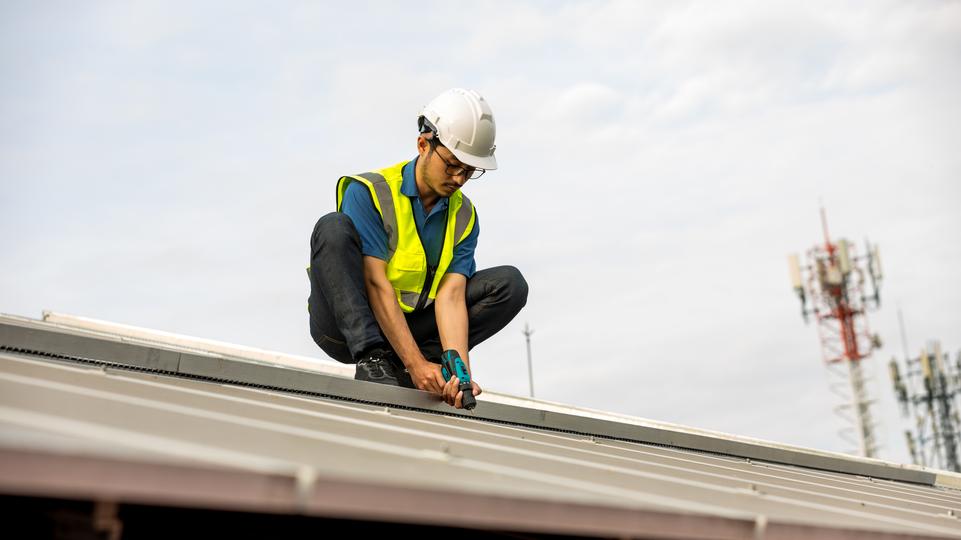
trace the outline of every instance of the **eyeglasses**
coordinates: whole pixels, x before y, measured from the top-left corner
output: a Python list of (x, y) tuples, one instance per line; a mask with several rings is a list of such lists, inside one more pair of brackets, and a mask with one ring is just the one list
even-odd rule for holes
[(434, 146), (435, 154), (446, 164), (446, 172), (449, 176), (454, 177), (463, 175), (468, 179), (476, 179), (482, 176), (487, 171), (485, 169), (455, 165), (446, 160), (440, 153), (436, 151), (437, 147), (442, 145), (433, 138), (430, 143)]

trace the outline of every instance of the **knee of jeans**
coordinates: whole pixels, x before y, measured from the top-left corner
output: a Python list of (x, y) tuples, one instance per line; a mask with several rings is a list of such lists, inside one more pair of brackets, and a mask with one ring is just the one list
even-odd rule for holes
[(351, 219), (345, 214), (341, 212), (331, 212), (321, 217), (315, 225), (311, 238), (311, 246), (315, 245), (322, 237), (326, 242), (342, 240), (348, 240), (359, 241), (359, 236)]
[(343, 363), (355, 363), (346, 343), (341, 340), (328, 336), (318, 329), (313, 326), (315, 325), (310, 325), (310, 332), (311, 336), (320, 349), (333, 359)]
[(505, 274), (505, 284), (508, 296), (513, 304), (519, 309), (525, 306), (527, 301), (529, 290), (528, 284), (519, 269), (513, 266), (504, 266), (503, 270)]

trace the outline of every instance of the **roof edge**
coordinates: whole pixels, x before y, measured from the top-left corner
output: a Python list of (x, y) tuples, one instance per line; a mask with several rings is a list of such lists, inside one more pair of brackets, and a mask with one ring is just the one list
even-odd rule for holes
[[(761, 514), (738, 517), (724, 517), (665, 511), (606, 507), (574, 503), (404, 487), (390, 484), (373, 484), (314, 476), (308, 468), (272, 473), (188, 464), (163, 464), (119, 459), (0, 448), (0, 492), (8, 495), (103, 500), (126, 503), (382, 521), (492, 530), (647, 538), (724, 538), (732, 540), (815, 538), (845, 540), (878, 538), (878, 531), (835, 528), (771, 521)], [(886, 532), (884, 538), (939, 538), (935, 536)], [(457, 507), (457, 513), (436, 511), (438, 507)]]

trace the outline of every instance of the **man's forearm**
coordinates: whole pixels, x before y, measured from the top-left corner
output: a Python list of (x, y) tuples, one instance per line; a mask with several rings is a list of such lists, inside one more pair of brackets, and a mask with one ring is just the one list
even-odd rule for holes
[(465, 295), (463, 287), (453, 284), (443, 288), (438, 293), (435, 304), (436, 319), (440, 338), (443, 349), (456, 349), (470, 371), (468, 344), (468, 336), (469, 326)]
[(412, 335), (398, 303), (393, 288), (386, 289), (375, 284), (367, 282), (367, 290), (372, 310), (377, 321), (394, 350), (408, 369), (414, 363), (426, 360), (423, 356)]

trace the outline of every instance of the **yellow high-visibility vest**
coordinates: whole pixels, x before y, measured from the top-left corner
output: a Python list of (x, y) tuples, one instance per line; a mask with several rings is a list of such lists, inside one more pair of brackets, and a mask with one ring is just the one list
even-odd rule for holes
[(387, 277), (393, 287), (400, 306), (404, 312), (412, 312), (427, 306), (434, 301), (439, 285), (453, 258), (455, 246), (467, 238), (474, 226), (476, 217), (474, 208), (469, 199), (458, 190), (448, 198), (446, 226), (439, 261), (436, 267), (429, 267), (423, 243), (417, 230), (411, 200), (400, 191), (403, 180), (402, 169), (409, 162), (405, 161), (377, 171), (341, 177), (337, 185), (337, 211), (341, 211), (344, 195), (348, 186), (353, 182), (358, 182), (366, 186), (370, 192), (374, 205), (381, 216), (388, 241), (388, 252)]

